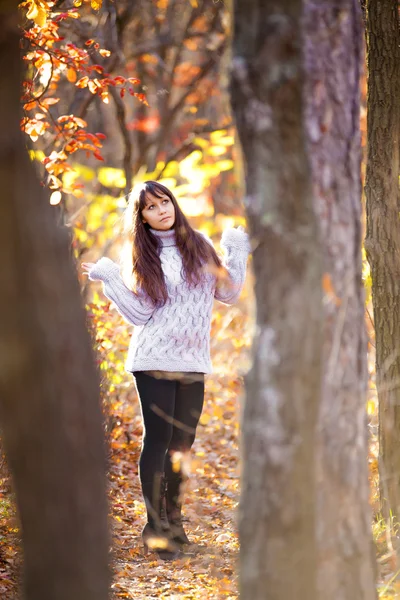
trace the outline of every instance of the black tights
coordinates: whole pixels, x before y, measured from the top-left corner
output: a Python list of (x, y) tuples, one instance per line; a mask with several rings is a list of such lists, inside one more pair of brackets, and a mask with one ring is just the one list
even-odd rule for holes
[(161, 479), (165, 476), (167, 487), (167, 500), (176, 505), (179, 501), (180, 487), (184, 477), (181, 469), (175, 463), (174, 470), (171, 460), (175, 452), (187, 452), (191, 447), (195, 439), (196, 429), (202, 411), (204, 398), (204, 376), (197, 373), (195, 379), (186, 377), (176, 380), (166, 379), (155, 377), (142, 371), (134, 374), (142, 411), (144, 429), (142, 449), (139, 464), (139, 472), (144, 500), (146, 504), (149, 524), (156, 525), (160, 512), (159, 500)]

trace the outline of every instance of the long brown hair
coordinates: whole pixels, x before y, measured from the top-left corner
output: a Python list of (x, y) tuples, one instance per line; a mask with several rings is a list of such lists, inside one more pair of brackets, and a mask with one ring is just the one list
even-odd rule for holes
[(192, 286), (199, 284), (207, 268), (218, 273), (222, 266), (219, 258), (215, 250), (203, 236), (192, 228), (179, 206), (172, 192), (166, 186), (154, 181), (147, 181), (137, 190), (132, 190), (125, 216), (125, 229), (130, 247), (130, 277), (134, 282), (134, 288), (144, 291), (157, 307), (165, 305), (168, 295), (160, 258), (161, 240), (153, 234), (148, 224), (143, 222), (142, 211), (146, 206), (146, 194), (150, 193), (159, 198), (165, 195), (172, 201), (175, 209), (175, 221), (173, 229), (175, 230), (177, 247), (182, 257), (183, 267), (183, 276), (188, 284)]

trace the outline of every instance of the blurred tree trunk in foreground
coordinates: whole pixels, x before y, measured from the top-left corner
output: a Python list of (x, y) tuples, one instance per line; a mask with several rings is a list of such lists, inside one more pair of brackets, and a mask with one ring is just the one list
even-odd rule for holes
[(317, 3), (307, 0), (305, 6), (306, 124), (313, 175), (315, 206), (324, 247), (324, 347), (323, 392), (319, 418), (317, 456), (318, 466), (318, 487), (317, 534), (319, 549), (318, 587), (320, 600), (369, 600), (375, 598), (375, 561), (371, 530), (371, 514), (369, 503), (367, 419), (366, 414), (367, 366), (367, 349), (364, 319), (365, 312), (362, 276), (361, 173), (360, 98), (360, 75), (363, 57), (361, 12), (358, 0), (340, 0), (334, 3), (327, 0)]
[(381, 491), (381, 500), (386, 518), (391, 513), (398, 520), (400, 512), (400, 353), (400, 248), (399, 207), (399, 181), (400, 75), (400, 27), (397, 0), (382, 0), (380, 3), (367, 1), (368, 116), (368, 151), (366, 173), (367, 234), (365, 244), (368, 260), (371, 268), (376, 348), (376, 378), (379, 401), (379, 442), (380, 454), (379, 467)]
[(254, 364), (246, 383), (247, 397), (243, 420), (243, 468), (240, 530), (241, 546), (241, 600), (315, 599), (316, 562), (315, 517), (315, 433), (321, 382), (322, 276), (321, 251), (313, 205), (312, 186), (304, 132), (303, 101), (304, 76), (301, 66), (301, 31), (302, 1), (294, 0), (284, 3), (236, 0), (232, 93), (232, 101), (245, 161), (247, 190), (245, 202), (253, 241), (257, 246), (253, 255), (256, 280), (257, 332), (254, 341)]
[(67, 232), (57, 228), (52, 210), (30, 163), (19, 126), (21, 65), (19, 44), (17, 2), (8, 1), (0, 5), (0, 86), (2, 91), (0, 117), (0, 177), (2, 198), (0, 205), (0, 416), (3, 440), (13, 477), (22, 528), (24, 556), (24, 595), (30, 600), (107, 600), (109, 582), (106, 485), (106, 468), (98, 385), (78, 284), (70, 256)]
[(292, 0), (279, 6), (274, 1), (236, 0), (232, 100), (246, 165), (246, 206), (254, 242), (258, 244), (254, 253), (258, 331), (254, 343), (254, 365), (247, 382), (247, 396), (243, 426), (244, 457), (241, 508), (241, 600), (280, 599), (369, 600), (375, 598), (374, 565), (368, 499), (367, 440), (365, 397), (367, 375), (363, 295), (361, 273), (361, 205), (359, 113), (359, 74), (361, 59), (361, 32), (360, 9), (356, 0), (317, 3)]

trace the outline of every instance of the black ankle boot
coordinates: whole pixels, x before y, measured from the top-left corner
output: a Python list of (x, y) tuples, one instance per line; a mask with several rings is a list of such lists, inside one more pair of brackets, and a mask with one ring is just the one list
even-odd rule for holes
[(152, 551), (156, 552), (159, 557), (164, 560), (173, 560), (179, 553), (179, 548), (172, 538), (167, 518), (165, 507), (165, 482), (161, 473), (154, 481), (147, 483), (142, 483), (142, 489), (147, 511), (147, 523), (142, 532), (142, 536), (145, 552)]
[(170, 528), (166, 508), (166, 482), (165, 478), (162, 478), (160, 488), (160, 513), (159, 511), (160, 519), (160, 524), (162, 531), (170, 533)]
[(181, 518), (180, 518), (170, 523), (171, 538), (174, 542), (179, 545), (187, 545), (191, 544), (191, 543), (184, 529)]
[(191, 543), (187, 536), (183, 526), (182, 519), (182, 505), (176, 497), (170, 498), (168, 496), (168, 492), (167, 490), (166, 499), (166, 512), (168, 520), (169, 526), (170, 535), (173, 541), (177, 544), (181, 546)]
[(161, 560), (175, 560), (180, 554), (179, 546), (173, 541), (169, 535), (162, 531), (157, 531), (153, 524), (147, 522), (142, 532), (142, 537), (145, 553), (151, 552), (155, 552)]

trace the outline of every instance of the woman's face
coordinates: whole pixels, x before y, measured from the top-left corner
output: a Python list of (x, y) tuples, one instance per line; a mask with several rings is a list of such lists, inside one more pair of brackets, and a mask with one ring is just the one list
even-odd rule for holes
[(146, 205), (141, 214), (143, 222), (148, 224), (152, 229), (156, 230), (165, 231), (171, 229), (175, 223), (175, 208), (170, 198), (166, 194), (159, 197), (147, 192), (146, 195)]

